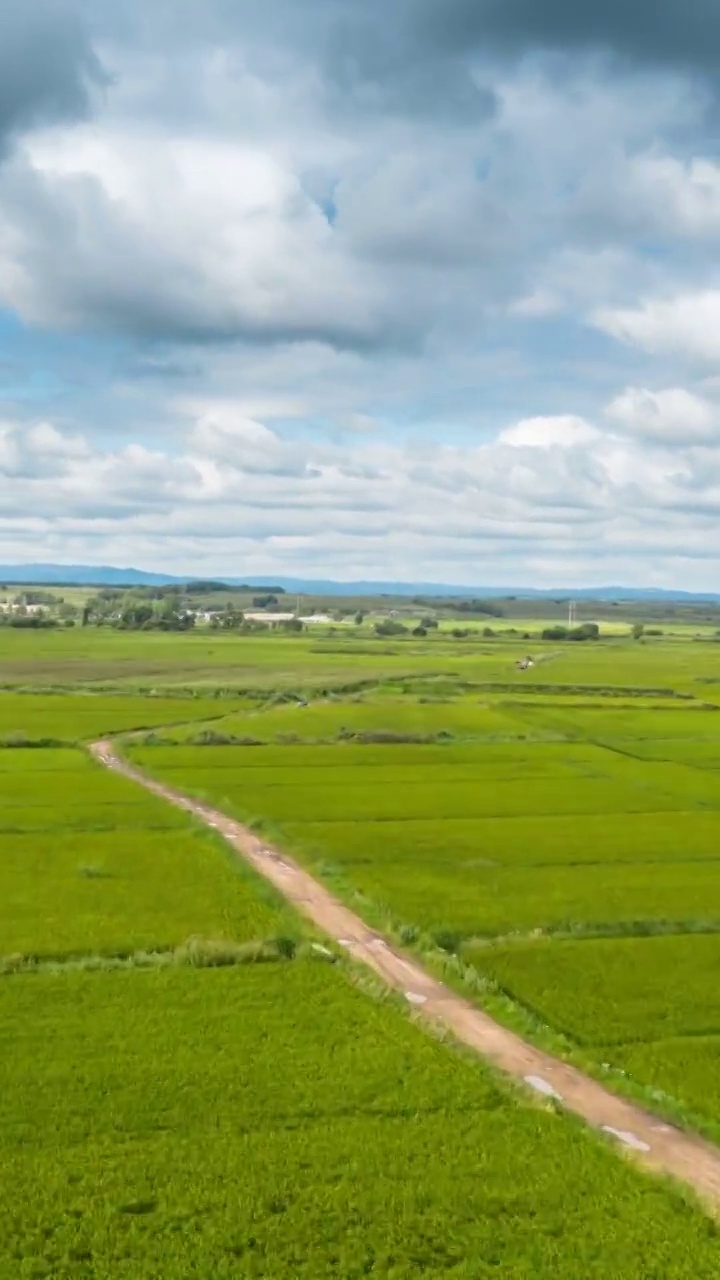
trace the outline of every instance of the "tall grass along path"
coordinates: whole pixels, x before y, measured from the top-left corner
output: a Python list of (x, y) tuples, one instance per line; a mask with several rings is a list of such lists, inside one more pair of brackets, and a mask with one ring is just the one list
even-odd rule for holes
[(92, 755), (106, 767), (126, 776), (172, 804), (193, 814), (222, 836), (254, 869), (279, 889), (286, 899), (353, 957), (376, 973), (387, 985), (402, 994), (419, 1015), (449, 1032), (500, 1070), (577, 1115), (612, 1138), (648, 1168), (688, 1183), (715, 1212), (720, 1211), (720, 1150), (696, 1136), (689, 1135), (614, 1094), (573, 1067), (537, 1049), (497, 1023), (395, 949), (305, 871), (238, 822), (220, 812), (150, 778), (117, 755), (111, 742), (104, 739), (91, 745)]

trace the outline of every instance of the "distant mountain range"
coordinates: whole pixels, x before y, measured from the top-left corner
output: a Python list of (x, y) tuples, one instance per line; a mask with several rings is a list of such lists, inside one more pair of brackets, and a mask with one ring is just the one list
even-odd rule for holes
[[(719, 602), (720, 594), (656, 588), (605, 587), (536, 589), (523, 587), (475, 586), (421, 582), (402, 582), (361, 580), (348, 582), (320, 579), (283, 577), (268, 574), (263, 576), (225, 577), (216, 576), (207, 580), (223, 582), (230, 586), (275, 586), (291, 593), (339, 596), (440, 596), (500, 598), (505, 597), (572, 600), (637, 600)], [(128, 567), (44, 564), (0, 565), (0, 584), (114, 586), (122, 587), (176, 585), (204, 580), (195, 574), (181, 576), (165, 573), (155, 573)]]

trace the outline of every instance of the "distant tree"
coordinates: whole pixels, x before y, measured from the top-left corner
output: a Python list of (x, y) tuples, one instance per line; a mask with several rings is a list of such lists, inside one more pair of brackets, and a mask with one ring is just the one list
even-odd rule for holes
[(469, 599), (454, 602), (452, 606), (453, 610), (463, 613), (486, 615), (498, 618), (503, 617), (503, 611), (501, 607), (493, 602), (480, 599)]
[(360, 611), (356, 613), (354, 620), (355, 624), (359, 626), (364, 622), (364, 614)]
[(427, 628), (422, 625), (419, 625), (412, 629), (412, 634), (417, 637), (425, 637), (428, 633)]
[(633, 640), (639, 640), (643, 636), (645, 629), (643, 623), (637, 622), (632, 626), (631, 633)]
[(599, 624), (592, 622), (586, 622), (572, 629), (568, 634), (568, 639), (579, 641), (599, 639), (600, 633)]
[(384, 619), (375, 624), (375, 633), (379, 636), (387, 637), (392, 636), (398, 636), (403, 634), (407, 634), (407, 628), (401, 623), (393, 619)]
[(221, 581), (207, 580), (191, 580), (186, 583), (184, 588), (187, 595), (194, 595), (215, 594), (234, 590), (228, 584)]

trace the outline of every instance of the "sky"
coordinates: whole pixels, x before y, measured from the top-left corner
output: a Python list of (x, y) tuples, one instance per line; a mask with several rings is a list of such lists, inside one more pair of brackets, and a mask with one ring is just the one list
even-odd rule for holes
[(196, 575), (284, 575), (543, 587), (619, 584), (720, 590), (720, 6), (713, 0), (423, 0), (122, 0), (0, 0), (0, 563), (112, 564)]

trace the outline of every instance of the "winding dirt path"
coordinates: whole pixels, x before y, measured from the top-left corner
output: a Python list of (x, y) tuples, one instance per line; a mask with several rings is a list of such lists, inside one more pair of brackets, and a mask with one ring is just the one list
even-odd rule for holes
[(367, 966), (389, 986), (401, 993), (418, 1014), (448, 1031), (503, 1072), (584, 1119), (591, 1127), (604, 1132), (648, 1169), (671, 1176), (689, 1185), (717, 1215), (720, 1210), (720, 1150), (702, 1139), (678, 1129), (611, 1092), (575, 1068), (530, 1045), (424, 971), (416, 962), (399, 952), (334, 897), (307, 872), (240, 823), (150, 777), (118, 756), (111, 741), (103, 740), (90, 745), (91, 753), (100, 763), (134, 781), (170, 803), (194, 815), (222, 835), (237, 852), (282, 893), (285, 898), (359, 962)]

